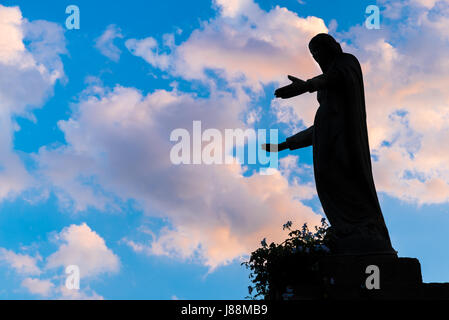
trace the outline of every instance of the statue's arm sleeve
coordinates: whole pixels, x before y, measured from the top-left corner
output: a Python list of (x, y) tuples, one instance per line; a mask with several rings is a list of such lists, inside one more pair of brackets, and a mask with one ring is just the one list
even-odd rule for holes
[(327, 88), (331, 86), (336, 86), (340, 84), (341, 82), (341, 72), (336, 68), (332, 68), (334, 69), (329, 72), (321, 75), (308, 80), (307, 79), (306, 86), (306, 87), (309, 93), (311, 93)]
[(311, 127), (305, 130), (300, 132), (293, 136), (286, 139), (286, 141), (287, 145), (290, 150), (296, 150), (302, 148), (309, 147), (307, 146), (312, 146), (313, 142), (313, 136), (314, 126), (311, 126)]

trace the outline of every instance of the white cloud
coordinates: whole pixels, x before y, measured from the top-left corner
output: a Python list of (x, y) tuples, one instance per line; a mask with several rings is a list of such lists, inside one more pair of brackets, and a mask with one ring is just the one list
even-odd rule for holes
[[(37, 157), (41, 164), (42, 176), (49, 177), (59, 190), (64, 190), (73, 201), (74, 208), (96, 207), (101, 209), (106, 205), (97, 197), (85, 197), (85, 193), (113, 194), (123, 200), (136, 199), (146, 213), (154, 216), (168, 218), (173, 228), (164, 230), (148, 244), (129, 242), (135, 250), (153, 254), (166, 254), (187, 258), (197, 254), (202, 261), (212, 267), (228, 262), (254, 248), (266, 236), (278, 241), (286, 235), (281, 232), (282, 225), (288, 220), (295, 220), (299, 223), (318, 223), (320, 218), (309, 208), (303, 205), (299, 200), (313, 197), (314, 191), (312, 187), (289, 186), (288, 180), (279, 173), (272, 176), (261, 176), (256, 174), (248, 178), (242, 177), (242, 168), (238, 165), (216, 166), (177, 166), (170, 163), (169, 154), (173, 143), (169, 141), (171, 130), (178, 128), (191, 128), (193, 120), (202, 120), (203, 128), (216, 128), (220, 130), (245, 127), (239, 116), (249, 100), (244, 93), (213, 92), (209, 98), (199, 98), (194, 95), (180, 92), (175, 89), (171, 91), (158, 90), (143, 97), (137, 89), (118, 87), (111, 91), (106, 89), (89, 91), (105, 92), (97, 96), (87, 96), (80, 101), (72, 118), (59, 124), (65, 135), (69, 145), (58, 149), (42, 148)], [(96, 181), (95, 187), (81, 182), (90, 176)], [(68, 159), (80, 165), (66, 166)], [(114, 200), (106, 197), (106, 203)]]
[(61, 286), (56, 290), (60, 300), (104, 300), (104, 297), (100, 295), (93, 290), (89, 288), (83, 288), (83, 290), (70, 290), (65, 287), (66, 286)]
[(95, 40), (95, 46), (103, 55), (116, 62), (120, 60), (121, 51), (114, 43), (115, 39), (119, 39), (123, 38), (121, 31), (121, 29), (114, 25), (109, 25), (101, 36)]
[(226, 17), (233, 18), (237, 17), (241, 15), (246, 15), (248, 16), (260, 13), (260, 10), (257, 4), (252, 0), (214, 0), (214, 4), (220, 9), (221, 16)]
[[(328, 31), (322, 19), (314, 17), (302, 18), (284, 8), (276, 7), (267, 13), (252, 1), (215, 2), (222, 13), (193, 32), (185, 42), (176, 47), (174, 35), (164, 35), (162, 49), (152, 36), (142, 40), (130, 39), (126, 41), (127, 48), (135, 55), (141, 57), (155, 67), (188, 80), (195, 79), (204, 81), (210, 88), (210, 98), (199, 98), (193, 93), (159, 90), (144, 96), (136, 89), (118, 86), (112, 90), (93, 85), (83, 94), (70, 120), (58, 123), (69, 145), (59, 148), (42, 148), (36, 158), (39, 163), (42, 180), (52, 184), (60, 200), (78, 211), (93, 207), (103, 210), (114, 206), (115, 200), (135, 199), (147, 214), (168, 219), (172, 227), (163, 229), (147, 243), (140, 243), (131, 238), (123, 240), (135, 250), (150, 254), (175, 256), (185, 259), (195, 256), (212, 268), (229, 262), (255, 248), (265, 236), (277, 242), (285, 237), (281, 226), (287, 221), (318, 223), (321, 218), (300, 201), (315, 196), (313, 185), (302, 185), (294, 180), (290, 184), (287, 177), (278, 172), (271, 176), (243, 176), (243, 169), (238, 165), (216, 166), (174, 166), (169, 160), (170, 148), (174, 145), (169, 140), (171, 130), (179, 128), (192, 128), (192, 121), (201, 120), (204, 129), (246, 128), (246, 124), (241, 119), (241, 114), (249, 109), (250, 99), (241, 86), (249, 86), (258, 93), (262, 85), (275, 81), (286, 81), (286, 75), (297, 69), (310, 75), (317, 70), (306, 48), (310, 38), (317, 33)], [(229, 81), (233, 93), (217, 89), (207, 74), (207, 69), (214, 69)]]
[[(66, 52), (65, 47), (65, 41), (62, 28), (56, 24), (45, 21), (36, 21), (30, 22), (22, 17), (19, 7), (5, 7), (0, 5), (0, 14), (4, 19), (0, 24), (0, 33), (2, 40), (0, 44), (0, 92), (3, 115), (7, 109), (9, 115), (13, 114), (26, 115), (30, 108), (41, 105), (52, 91), (55, 81), (62, 78), (64, 74), (60, 55)], [(30, 42), (25, 46), (24, 41)]]
[(20, 11), (17, 7), (11, 8), (1, 6), (0, 9), (0, 61), (4, 63), (7, 62), (11, 62), (16, 59), (17, 55), (25, 52), (25, 47), (23, 43), (23, 32), (20, 27), (22, 20), (22, 16)]
[[(63, 229), (60, 233), (52, 233), (51, 241), (56, 242), (59, 246), (57, 251), (43, 259), (38, 253), (33, 257), (26, 254), (13, 252), (0, 247), (0, 261), (8, 265), (17, 275), (21, 280), (21, 286), (32, 294), (46, 298), (72, 300), (96, 300), (103, 299), (103, 297), (90, 288), (90, 282), (105, 274), (118, 273), (120, 266), (120, 262), (118, 256), (113, 253), (106, 245), (104, 239), (102, 238), (85, 224), (73, 225)], [(64, 267), (70, 265), (77, 265), (80, 269), (80, 276), (81, 288), (78, 290), (70, 290), (65, 287), (65, 280), (67, 276)], [(42, 263), (45, 267), (39, 268), (38, 263)]]
[(257, 91), (262, 90), (262, 85), (277, 81), (286, 82), (286, 75), (291, 73), (300, 72), (307, 77), (318, 70), (308, 51), (308, 43), (314, 35), (328, 30), (322, 19), (315, 17), (302, 18), (295, 13), (284, 8), (277, 6), (269, 11), (263, 11), (253, 0), (245, 0), (223, 1), (214, 1), (221, 13), (215, 18), (207, 22), (203, 22), (201, 28), (193, 31), (189, 38), (178, 46), (170, 48), (170, 54), (164, 53), (158, 54), (158, 45), (155, 39), (151, 37), (141, 40), (132, 39), (127, 41), (127, 46), (134, 55), (141, 57), (154, 66), (169, 71), (173, 74), (189, 80), (197, 79), (209, 82), (207, 71), (213, 69), (232, 84), (246, 85)]
[(159, 53), (159, 47), (157, 42), (153, 37), (149, 37), (141, 40), (134, 39), (130, 39), (125, 42), (127, 49), (134, 55), (143, 58), (147, 62), (153, 66), (158, 68), (162, 70), (166, 70), (169, 65), (169, 55), (165, 53)]
[[(408, 4), (413, 16), (405, 20), (394, 15), (384, 22), (383, 31), (379, 33), (371, 33), (362, 27), (355, 27), (341, 36), (345, 39), (351, 39), (352, 44), (346, 48), (360, 58), (364, 70), (370, 142), (375, 158), (373, 165), (375, 179), (378, 190), (405, 201), (419, 204), (444, 203), (449, 202), (449, 151), (442, 146), (448, 138), (449, 124), (449, 95), (447, 89), (449, 69), (449, 46), (447, 40), (447, 28), (443, 25), (449, 25), (449, 8), (446, 4), (420, 1), (427, 6), (416, 6), (411, 3), (401, 2), (402, 6)], [(428, 9), (434, 6), (442, 6), (434, 11)], [(397, 40), (397, 34), (401, 35), (401, 41)], [(386, 1), (386, 5), (391, 5), (392, 1)]]
[[(444, 203), (449, 202), (449, 150), (443, 147), (444, 141), (448, 140), (449, 96), (447, 89), (449, 69), (449, 49), (447, 31), (449, 24), (449, 6), (447, 1), (404, 1), (400, 2), (386, 0), (381, 3), (386, 9), (382, 29), (378, 32), (373, 32), (361, 26), (355, 26), (348, 31), (336, 35), (342, 40), (345, 50), (355, 54), (360, 60), (364, 71), (370, 143), (374, 157), (373, 168), (377, 189), (399, 199), (419, 204)], [(306, 126), (312, 124), (316, 109), (315, 95), (306, 95), (291, 101), (273, 101), (272, 106), (276, 113), (278, 120), (289, 124), (292, 132), (300, 130), (298, 125), (302, 123)], [(410, 16), (405, 20), (403, 14), (406, 6)]]
[(58, 250), (47, 258), (46, 268), (66, 267), (70, 265), (76, 265), (80, 268), (81, 278), (94, 277), (103, 273), (115, 273), (119, 271), (120, 265), (119, 259), (106, 245), (104, 239), (100, 237), (97, 233), (93, 231), (85, 224), (78, 225), (73, 225), (64, 229), (56, 236), (56, 240), (61, 243)]
[(51, 295), (54, 288), (54, 284), (49, 280), (44, 280), (29, 278), (27, 278), (22, 281), (21, 285), (27, 289), (30, 293), (38, 295), (45, 297), (47, 297)]
[(429, 9), (433, 8), (437, 2), (441, 1), (442, 2), (448, 2), (445, 0), (412, 0), (410, 1), (414, 4), (417, 4), (425, 7)]
[(17, 272), (17, 273), (25, 275), (40, 275), (42, 270), (38, 267), (38, 263), (42, 260), (40, 256), (33, 257), (29, 255), (23, 254), (19, 254), (4, 248), (0, 248), (0, 262), (3, 262), (7, 264)]
[[(173, 37), (165, 36), (166, 51), (161, 51), (155, 39), (149, 36), (143, 40), (129, 39), (126, 45), (133, 54), (142, 57), (154, 66), (189, 80), (196, 79), (210, 85), (211, 95), (207, 98), (198, 98), (195, 94), (173, 91), (157, 90), (145, 96), (136, 89), (118, 86), (112, 90), (98, 86), (85, 90), (70, 119), (58, 123), (69, 145), (58, 148), (43, 147), (36, 156), (42, 177), (55, 186), (59, 198), (80, 211), (91, 206), (103, 210), (119, 200), (135, 199), (147, 214), (167, 218), (172, 226), (163, 229), (147, 243), (128, 238), (123, 240), (136, 252), (185, 258), (197, 257), (212, 268), (230, 261), (254, 249), (262, 238), (269, 235), (275, 242), (286, 236), (279, 229), (288, 220), (315, 223), (320, 218), (300, 201), (315, 196), (313, 185), (303, 184), (291, 178), (296, 158), (283, 159), (281, 171), (270, 177), (256, 175), (244, 177), (240, 165), (216, 166), (173, 166), (169, 161), (171, 129), (190, 128), (193, 120), (202, 120), (204, 128), (245, 128), (240, 115), (248, 109), (250, 98), (241, 88), (248, 85), (257, 92), (272, 81), (283, 81), (286, 74), (294, 73), (305, 79), (319, 73), (307, 49), (308, 42), (314, 34), (328, 31), (322, 19), (314, 17), (302, 18), (284, 8), (276, 7), (267, 12), (249, 1), (215, 1), (222, 13), (193, 32), (186, 41), (175, 47)], [(356, 54), (361, 60), (365, 73), (371, 145), (377, 160), (373, 163), (377, 188), (399, 198), (424, 203), (447, 202), (449, 194), (448, 155), (438, 141), (446, 136), (447, 100), (447, 45), (441, 32), (441, 24), (436, 25), (428, 19), (420, 19), (422, 29), (411, 32), (408, 25), (371, 34), (362, 27), (356, 27), (338, 37), (351, 40), (351, 45), (345, 44), (345, 49)], [(293, 115), (297, 123), (311, 124), (316, 109), (313, 95), (287, 102), (274, 102), (278, 116), (286, 119)], [(234, 93), (217, 89), (207, 74), (207, 69), (214, 69), (227, 80)], [(393, 41), (394, 33), (410, 33), (401, 44)], [(428, 45), (417, 43), (418, 35), (421, 42), (437, 44), (441, 50), (429, 53)], [(417, 16), (427, 17), (421, 12), (417, 9)], [(406, 110), (409, 114), (403, 114), (398, 110)]]
[(7, 7), (0, 5), (0, 165), (1, 169), (0, 176), (0, 200), (16, 196), (24, 190), (32, 186), (35, 182), (27, 171), (18, 155), (14, 152), (13, 141), (14, 132), (20, 129), (12, 118), (16, 116), (24, 116), (33, 120), (32, 109), (41, 105), (52, 93), (53, 87), (56, 81), (64, 78), (64, 73), (60, 55), (65, 53), (65, 42), (62, 28), (56, 24), (44, 21), (36, 21), (30, 22), (22, 17), (19, 7)]

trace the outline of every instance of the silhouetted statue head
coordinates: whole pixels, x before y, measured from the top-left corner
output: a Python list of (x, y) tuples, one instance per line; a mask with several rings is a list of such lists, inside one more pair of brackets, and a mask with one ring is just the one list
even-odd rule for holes
[(337, 56), (343, 53), (341, 46), (333, 37), (327, 34), (322, 33), (317, 35), (310, 41), (309, 45), (309, 49), (314, 58), (320, 66), (323, 72), (327, 71), (330, 65)]

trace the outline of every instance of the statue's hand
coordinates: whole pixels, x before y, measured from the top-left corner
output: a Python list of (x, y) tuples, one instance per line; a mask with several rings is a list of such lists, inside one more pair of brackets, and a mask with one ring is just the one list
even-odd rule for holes
[(268, 152), (279, 152), (284, 150), (287, 149), (287, 144), (284, 142), (280, 144), (262, 144), (262, 149)]
[(276, 144), (262, 144), (262, 150), (264, 150), (268, 152), (278, 152), (278, 145)]
[(275, 91), (275, 96), (278, 98), (286, 99), (306, 93), (308, 91), (306, 83), (307, 82), (292, 76), (290, 74), (287, 78), (293, 82), (290, 85), (280, 88)]

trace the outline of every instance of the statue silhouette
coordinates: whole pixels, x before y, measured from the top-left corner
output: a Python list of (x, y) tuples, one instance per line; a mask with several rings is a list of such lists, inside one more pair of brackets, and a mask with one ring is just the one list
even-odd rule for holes
[(294, 150), (313, 145), (313, 159), (315, 180), (318, 195), (324, 211), (331, 225), (330, 231), (332, 251), (337, 254), (397, 254), (391, 244), (378, 199), (373, 178), (367, 128), (363, 78), (360, 64), (355, 56), (343, 52), (339, 43), (329, 34), (319, 34), (310, 41), (309, 50), (322, 69), (323, 74), (307, 81), (290, 76), (291, 84), (275, 91), (276, 97), (286, 99), (306, 93), (318, 92), (317, 97), (320, 105), (316, 113), (313, 126), (289, 138), (279, 145), (262, 145), (263, 149), (269, 152), (277, 152), (287, 149)]

